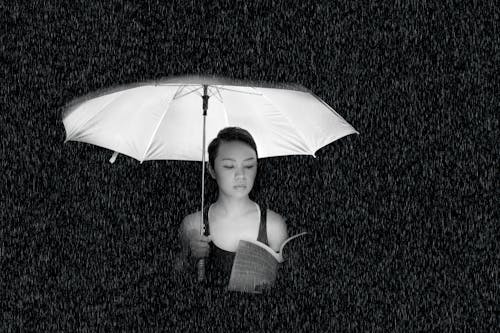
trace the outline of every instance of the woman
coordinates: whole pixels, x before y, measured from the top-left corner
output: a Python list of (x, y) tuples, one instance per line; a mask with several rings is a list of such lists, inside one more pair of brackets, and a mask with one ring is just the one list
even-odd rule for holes
[(217, 136), (210, 144), (208, 148), (209, 160), (208, 170), (212, 178), (218, 183), (218, 196), (216, 202), (205, 207), (203, 214), (203, 221), (207, 236), (200, 235), (200, 229), (202, 221), (202, 212), (198, 211), (185, 217), (179, 229), (179, 234), (182, 246), (181, 264), (182, 268), (189, 262), (188, 258), (192, 258), (190, 266), (194, 266), (194, 262), (201, 258), (207, 258), (206, 270), (208, 283), (217, 286), (226, 286), (229, 280), (233, 261), (240, 240), (256, 239), (268, 245), (277, 252), (284, 239), (288, 238), (287, 227), (282, 216), (250, 199), (249, 194), (252, 190), (257, 172), (257, 148), (252, 136), (246, 130), (236, 127), (227, 127), (220, 131)]

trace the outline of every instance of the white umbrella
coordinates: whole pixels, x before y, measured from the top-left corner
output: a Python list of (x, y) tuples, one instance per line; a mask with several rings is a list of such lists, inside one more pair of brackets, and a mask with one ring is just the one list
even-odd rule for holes
[[(212, 77), (195, 77), (191, 76), (143, 83), (121, 88), (73, 103), (64, 113), (63, 122), (66, 132), (66, 141), (81, 141), (113, 150), (112, 163), (119, 153), (132, 157), (142, 162), (148, 160), (178, 160), (205, 161), (207, 145), (222, 128), (236, 126), (246, 129), (254, 137), (260, 158), (289, 155), (314, 155), (317, 150), (344, 136), (358, 132), (322, 100), (306, 89), (299, 86), (244, 82)], [(202, 172), (202, 212), (204, 204), (204, 166)]]

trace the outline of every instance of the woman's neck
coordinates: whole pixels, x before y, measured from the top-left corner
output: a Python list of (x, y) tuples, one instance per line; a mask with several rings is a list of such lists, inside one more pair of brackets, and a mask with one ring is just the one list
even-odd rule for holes
[(229, 197), (222, 194), (219, 194), (217, 201), (214, 204), (219, 212), (221, 214), (226, 217), (238, 216), (247, 211), (253, 206), (253, 201), (247, 196), (240, 198)]

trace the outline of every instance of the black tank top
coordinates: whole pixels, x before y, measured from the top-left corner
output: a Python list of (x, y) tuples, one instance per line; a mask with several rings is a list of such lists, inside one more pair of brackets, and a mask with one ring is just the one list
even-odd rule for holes
[[(206, 272), (207, 284), (218, 287), (225, 287), (228, 285), (234, 259), (235, 255), (235, 252), (227, 251), (216, 246), (214, 242), (210, 242), (210, 254), (206, 261)], [(260, 222), (257, 240), (267, 245), (268, 245), (266, 216), (267, 208), (264, 206), (259, 206), (260, 212)], [(209, 236), (208, 210), (211, 205), (207, 205), (204, 209), (203, 216), (203, 220), (205, 231), (205, 236)]]

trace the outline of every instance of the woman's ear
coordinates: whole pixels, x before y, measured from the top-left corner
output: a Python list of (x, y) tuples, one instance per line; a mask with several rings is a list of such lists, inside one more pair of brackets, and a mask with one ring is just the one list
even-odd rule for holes
[(208, 170), (210, 174), (213, 179), (216, 179), (215, 172), (211, 165), (209, 164), (211, 163), (207, 163)]

